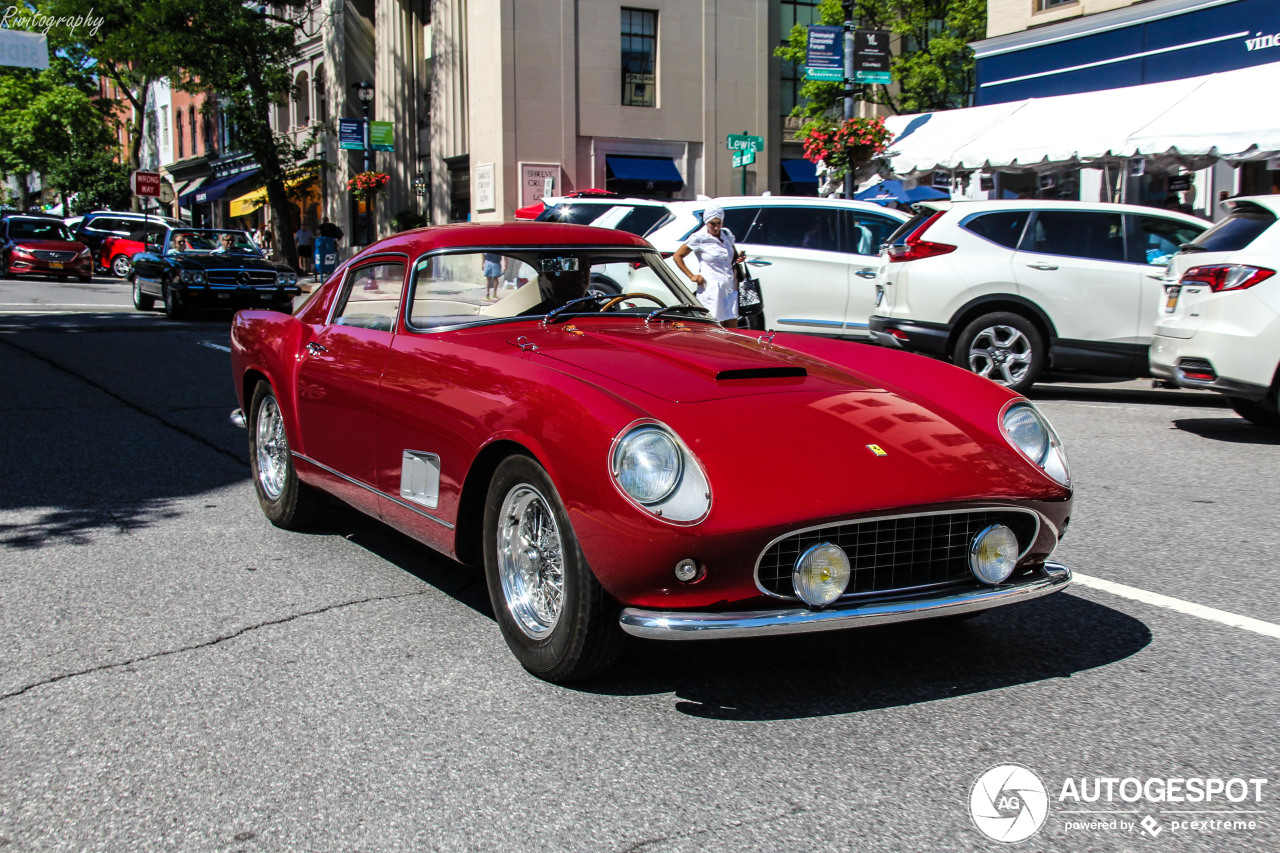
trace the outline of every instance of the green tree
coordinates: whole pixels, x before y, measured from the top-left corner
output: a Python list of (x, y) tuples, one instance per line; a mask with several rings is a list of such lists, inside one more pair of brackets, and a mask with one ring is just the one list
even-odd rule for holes
[[(916, 113), (969, 106), (976, 87), (973, 54), (967, 43), (986, 37), (986, 0), (854, 0), (852, 16), (861, 28), (887, 30), (899, 39), (900, 49), (890, 60), (894, 86), (866, 85), (864, 100), (887, 106), (893, 113)], [(804, 100), (791, 114), (807, 118), (834, 117), (842, 109), (843, 87), (839, 82), (807, 81), (799, 91)], [(806, 59), (807, 27), (796, 24), (789, 37), (788, 44), (777, 48), (774, 54), (803, 68)], [(845, 20), (840, 0), (824, 0), (819, 6), (820, 24), (839, 25)]]

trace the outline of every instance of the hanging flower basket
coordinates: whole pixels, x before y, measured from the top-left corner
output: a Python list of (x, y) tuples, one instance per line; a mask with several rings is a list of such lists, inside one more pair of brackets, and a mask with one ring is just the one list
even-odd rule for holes
[(828, 168), (832, 182), (840, 180), (859, 164), (864, 164), (881, 154), (888, 148), (892, 135), (885, 126), (883, 117), (870, 118), (855, 118), (839, 123), (827, 121), (813, 122), (802, 128), (798, 138), (802, 141), (804, 158), (815, 164), (821, 162)]
[(389, 181), (389, 174), (372, 171), (368, 171), (357, 174), (348, 180), (348, 188), (359, 200), (373, 200)]

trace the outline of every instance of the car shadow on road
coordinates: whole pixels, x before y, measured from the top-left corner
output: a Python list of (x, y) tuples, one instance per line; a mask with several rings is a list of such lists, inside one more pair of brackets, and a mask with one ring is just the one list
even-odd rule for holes
[(1230, 443), (1264, 445), (1280, 445), (1280, 431), (1259, 427), (1240, 417), (1226, 417), (1222, 418), (1179, 419), (1172, 421), (1175, 428), (1207, 439)]
[(1132, 383), (1101, 383), (1096, 385), (1072, 384), (1040, 384), (1033, 387), (1026, 395), (1031, 400), (1049, 400), (1162, 405), (1216, 409), (1227, 408), (1223, 396), (1212, 392), (1193, 390), (1135, 388)]
[(1125, 614), (1067, 593), (997, 609), (969, 621), (933, 621), (765, 639), (686, 642), (632, 641), (620, 665), (609, 676), (579, 689), (613, 695), (675, 693), (677, 712), (714, 720), (763, 721), (817, 717), (917, 704), (1073, 675), (1127, 658), (1151, 643), (1151, 633), (1145, 624)]

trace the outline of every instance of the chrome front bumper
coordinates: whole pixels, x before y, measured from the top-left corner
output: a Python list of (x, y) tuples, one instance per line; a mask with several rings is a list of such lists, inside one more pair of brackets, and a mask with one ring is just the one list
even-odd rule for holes
[(754, 637), (843, 629), (971, 613), (1028, 600), (1062, 590), (1071, 582), (1071, 572), (1065, 565), (1048, 560), (1045, 564), (1045, 575), (1024, 583), (960, 592), (925, 593), (920, 596), (889, 601), (852, 602), (821, 610), (798, 607), (772, 610), (729, 612), (653, 611), (626, 607), (619, 618), (622, 629), (630, 634), (648, 639), (685, 640)]

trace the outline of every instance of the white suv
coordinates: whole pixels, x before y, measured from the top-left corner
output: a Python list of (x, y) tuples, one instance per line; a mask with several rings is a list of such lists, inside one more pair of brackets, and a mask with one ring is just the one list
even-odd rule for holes
[(866, 337), (874, 298), (872, 282), (881, 263), (880, 245), (910, 217), (869, 202), (807, 197), (742, 196), (672, 204), (673, 219), (645, 236), (661, 252), (672, 253), (702, 224), (702, 211), (713, 205), (725, 209), (724, 225), (733, 233), (760, 285), (764, 314), (763, 327), (783, 331), (836, 336)]
[(1276, 400), (1280, 384), (1280, 273), (1280, 195), (1235, 198), (1225, 203), (1230, 214), (1185, 247), (1171, 261), (1162, 318), (1157, 323), (1149, 354), (1151, 373), (1180, 387), (1209, 389), (1225, 394), (1235, 411), (1256, 424), (1280, 428), (1280, 406)]
[(1012, 201), (926, 202), (916, 206), (920, 213), (890, 238), (876, 286), (876, 307), (869, 324), (874, 342), (949, 360), (1021, 393), (1048, 374), (1079, 373), (1130, 378), (1147, 374), (1147, 351), (1163, 295), (1163, 278), (1169, 257), (1208, 228), (1208, 222), (1178, 212), (1128, 205), (1063, 201), (1020, 200)]

